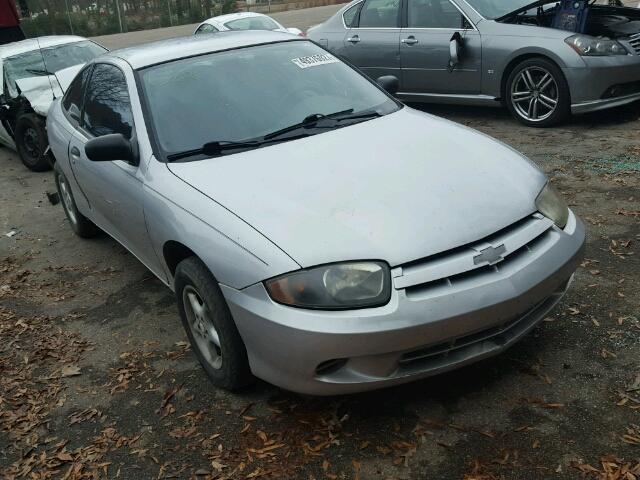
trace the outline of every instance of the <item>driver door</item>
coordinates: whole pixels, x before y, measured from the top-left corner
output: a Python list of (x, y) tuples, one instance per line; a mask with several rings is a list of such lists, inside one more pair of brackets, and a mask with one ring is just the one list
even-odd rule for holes
[[(450, 0), (406, 0), (407, 11), (406, 24), (402, 29), (400, 37), (400, 59), (402, 71), (401, 92), (411, 94), (429, 93), (444, 94), (478, 94), (481, 90), (481, 38), (479, 33), (461, 11)], [(455, 32), (459, 32), (462, 38), (462, 48), (459, 54), (459, 62), (453, 69), (449, 69), (450, 53), (450, 41)]]
[(90, 161), (85, 154), (85, 144), (93, 138), (108, 134), (119, 133), (129, 140), (134, 136), (135, 129), (128, 85), (123, 71), (113, 64), (97, 63), (93, 69), (86, 91), (80, 126), (73, 135), (69, 147), (69, 156), (71, 165), (79, 185), (88, 200), (93, 213), (93, 220), (108, 233), (122, 244), (144, 263), (151, 268), (157, 267), (157, 261), (148, 236), (144, 215), (144, 197), (143, 176), (139, 167), (122, 160), (100, 162)]

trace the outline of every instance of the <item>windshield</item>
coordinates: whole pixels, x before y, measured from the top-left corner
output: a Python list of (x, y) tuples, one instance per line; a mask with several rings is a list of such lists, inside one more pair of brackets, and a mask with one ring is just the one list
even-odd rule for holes
[(507, 14), (533, 3), (534, 0), (466, 0), (474, 9), (484, 17), (488, 19), (494, 19), (499, 18)]
[(256, 16), (254, 17), (248, 17), (230, 21), (224, 24), (229, 30), (274, 30), (281, 27), (270, 18), (265, 16)]
[[(347, 112), (352, 118), (361, 113), (359, 121), (367, 120), (365, 112), (382, 115), (398, 110), (398, 104), (360, 74), (308, 40), (250, 47), (179, 60), (145, 69), (140, 72), (142, 84), (157, 142), (165, 158), (181, 152), (198, 149), (209, 142), (239, 142), (258, 139), (311, 118), (311, 124), (319, 116)], [(305, 134), (320, 133), (347, 125), (356, 120), (341, 121), (324, 118), (322, 128), (305, 128)]]
[(74, 65), (83, 64), (108, 50), (90, 41), (82, 41), (36, 50), (35, 50), (7, 58), (4, 63), (5, 77), (13, 97), (17, 94), (15, 81), (20, 79), (51, 74)]

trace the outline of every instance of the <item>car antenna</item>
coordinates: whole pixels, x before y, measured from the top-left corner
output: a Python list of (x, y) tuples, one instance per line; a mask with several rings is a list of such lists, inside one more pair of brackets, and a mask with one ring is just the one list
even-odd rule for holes
[(39, 39), (37, 36), (36, 40), (38, 47), (38, 51), (40, 52), (45, 70), (50, 86), (52, 94), (54, 101), (56, 98), (55, 92), (51, 79), (51, 73), (50, 73), (46, 64), (45, 58), (40, 45)]

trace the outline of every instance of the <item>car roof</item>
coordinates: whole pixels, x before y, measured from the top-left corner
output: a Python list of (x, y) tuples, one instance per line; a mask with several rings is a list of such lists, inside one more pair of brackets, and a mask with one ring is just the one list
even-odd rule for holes
[(58, 35), (54, 36), (45, 36), (33, 38), (7, 44), (0, 46), (0, 58), (4, 58), (36, 50), (40, 48), (45, 48), (87, 40), (86, 38), (78, 36), (64, 35)]
[(133, 69), (140, 69), (153, 65), (189, 57), (231, 49), (284, 41), (306, 41), (287, 33), (268, 31), (247, 31), (227, 31), (204, 35), (194, 35), (153, 42), (113, 51), (100, 58), (118, 57), (130, 64)]

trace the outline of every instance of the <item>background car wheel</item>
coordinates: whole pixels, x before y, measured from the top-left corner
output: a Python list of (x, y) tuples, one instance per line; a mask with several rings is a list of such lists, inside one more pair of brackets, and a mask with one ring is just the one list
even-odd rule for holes
[(37, 172), (49, 170), (51, 166), (49, 161), (45, 154), (48, 142), (43, 120), (35, 114), (24, 114), (17, 119), (15, 133), (15, 142), (17, 150), (24, 165), (31, 170)]
[(60, 199), (67, 218), (72, 228), (77, 235), (83, 238), (89, 238), (93, 237), (100, 231), (96, 225), (78, 211), (75, 202), (71, 188), (67, 179), (58, 163), (54, 163), (54, 173), (55, 181)]
[(254, 379), (250, 371), (246, 350), (217, 282), (205, 265), (197, 258), (191, 257), (182, 261), (177, 267), (175, 275), (175, 289), (180, 315), (195, 354), (202, 366), (214, 385), (232, 391), (250, 384)]
[(570, 112), (570, 92), (565, 78), (561, 71), (554, 63), (542, 58), (532, 58), (524, 61), (517, 65), (510, 74), (506, 83), (505, 99), (507, 107), (513, 116), (524, 124), (533, 127), (546, 127), (558, 124), (567, 118)]

